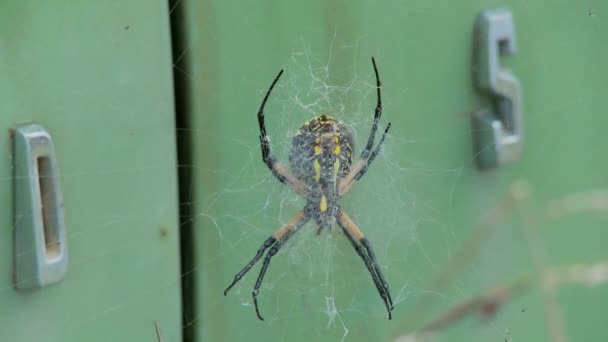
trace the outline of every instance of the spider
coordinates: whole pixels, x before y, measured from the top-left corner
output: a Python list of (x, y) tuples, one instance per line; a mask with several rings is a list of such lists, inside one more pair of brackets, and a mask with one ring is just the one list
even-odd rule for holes
[(324, 229), (330, 230), (337, 223), (363, 261), (386, 307), (390, 321), (393, 304), (388, 285), (377, 263), (372, 247), (361, 231), (348, 215), (339, 207), (338, 202), (365, 173), (380, 151), (390, 127), (390, 122), (386, 127), (377, 146), (373, 148), (375, 138), (382, 112), (381, 95), (381, 84), (375, 60), (372, 56), (372, 63), (376, 79), (377, 101), (371, 133), (358, 161), (352, 164), (352, 154), (354, 147), (352, 135), (344, 123), (328, 115), (321, 114), (306, 122), (298, 131), (293, 139), (289, 157), (291, 166), (290, 170), (277, 161), (270, 151), (269, 139), (266, 132), (264, 117), (264, 107), (272, 91), (284, 71), (278, 73), (265, 95), (257, 114), (260, 132), (259, 136), (263, 161), (278, 180), (306, 199), (306, 205), (291, 221), (279, 229), (262, 244), (253, 258), (241, 271), (236, 274), (232, 282), (224, 291), (224, 296), (263, 256), (268, 249), (252, 293), (257, 317), (263, 321), (258, 305), (257, 297), (268, 267), (272, 258), (294, 233), (312, 219), (318, 227), (317, 235)]

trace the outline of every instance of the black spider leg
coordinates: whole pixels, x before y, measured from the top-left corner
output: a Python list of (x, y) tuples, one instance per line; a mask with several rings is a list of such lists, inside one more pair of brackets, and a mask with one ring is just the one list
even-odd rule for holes
[(383, 146), (386, 136), (391, 126), (391, 123), (388, 123), (388, 124), (382, 135), (380, 140), (378, 144), (374, 150), (373, 150), (369, 156), (369, 158), (363, 166), (357, 173), (354, 178), (355, 180), (359, 181), (362, 177), (367, 171), (372, 162), (374, 161), (380, 151), (382, 146)]
[(254, 289), (252, 293), (255, 308), (257, 316), (260, 320), (264, 321), (264, 320), (260, 313), (257, 300), (257, 296), (259, 292), (261, 286), (268, 267), (272, 258), (287, 241), (299, 228), (306, 224), (309, 219), (308, 217), (303, 217), (302, 219), (295, 223), (293, 227), (279, 240), (276, 241), (270, 248), (265, 258), (261, 269), (255, 284)]
[(258, 294), (268, 267), (270, 263), (272, 257), (277, 253), (284, 243), (293, 233), (287, 235), (283, 241), (277, 241), (269, 250), (265, 258), (261, 269), (255, 284), (254, 289), (252, 293), (254, 304), (257, 316), (260, 320), (264, 321), (264, 320), (260, 313), (258, 304), (257, 299)]
[(393, 306), (391, 297), (388, 291), (388, 285), (384, 279), (375, 259), (373, 252), (369, 256), (369, 252), (372, 251), (371, 247), (365, 238), (361, 239), (366, 241), (365, 244), (357, 242), (344, 225), (338, 216), (336, 221), (348, 238), (356, 252), (362, 259), (371, 276), (376, 288), (384, 302), (388, 313), (389, 320), (392, 320), (392, 314)]
[(375, 254), (368, 240), (364, 236), (360, 241), (361, 245), (365, 248), (371, 260), (377, 275), (387, 295), (388, 300), (390, 304), (390, 309), (392, 312), (394, 305), (390, 293), (388, 285), (380, 269), (376, 259)]
[(224, 294), (226, 296), (229, 290), (252, 268), (263, 255), (266, 250), (267, 249), (275, 244), (278, 241), (272, 236), (266, 240), (258, 250), (256, 254), (252, 260), (240, 271), (236, 274), (231, 284), (225, 289)]
[[(224, 295), (228, 295), (226, 294), (262, 257), (267, 249), (269, 249), (265, 258), (253, 291), (252, 293), (257, 316), (260, 320), (264, 320), (260, 314), (257, 301), (257, 296), (269, 264), (271, 259), (292, 235), (310, 219), (306, 216), (299, 214), (302, 216), (297, 216), (294, 220), (283, 227), (276, 232), (263, 243), (252, 260), (240, 271), (235, 276), (231, 284), (224, 290)], [(280, 239), (276, 237), (280, 235)]]
[(367, 144), (365, 148), (361, 154), (361, 159), (365, 160), (369, 157), (373, 147), (376, 134), (379, 123), (382, 113), (381, 90), (381, 83), (376, 63), (374, 57), (372, 57), (372, 62), (375, 75), (376, 79), (377, 97), (377, 104), (375, 110), (374, 116), (374, 120), (370, 135)]
[(267, 91), (259, 109), (257, 114), (260, 131), (260, 135), (259, 137), (261, 145), (262, 157), (264, 162), (268, 167), (276, 178), (282, 183), (286, 183), (286, 177), (275, 169), (274, 166), (276, 162), (276, 158), (270, 154), (270, 150), (269, 141), (266, 130), (264, 116), (264, 111), (265, 105), (274, 87), (283, 73), (283, 69), (282, 68), (275, 78), (271, 85)]

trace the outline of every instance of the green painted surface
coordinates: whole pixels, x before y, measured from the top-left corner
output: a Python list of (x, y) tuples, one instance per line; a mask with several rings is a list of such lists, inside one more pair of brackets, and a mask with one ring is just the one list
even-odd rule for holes
[[(179, 341), (181, 337), (181, 311), (178, 240), (177, 190), (171, 52), (167, 3), (160, 1), (53, 2), (21, 1), (1, 3), (0, 8), (0, 106), (0, 207), (0, 341), (155, 341), (154, 320), (158, 321), (166, 341)], [(68, 236), (69, 264), (67, 276), (61, 283), (31, 292), (15, 292), (13, 285), (12, 145), (8, 130), (29, 121), (45, 126), (54, 138), (61, 176)]]
[[(604, 133), (608, 120), (602, 105), (608, 90), (608, 78), (602, 70), (608, 55), (606, 43), (608, 5), (603, 1), (563, 2), (500, 1), (393, 1), (380, 3), (368, 1), (275, 1), (258, 4), (232, 1), (182, 2), (188, 34), (185, 40), (187, 66), (183, 80), (191, 86), (187, 107), (192, 126), (184, 128), (191, 133), (194, 180), (186, 200), (193, 203), (194, 311), (186, 320), (200, 341), (282, 340), (299, 341), (357, 341), (390, 340), (426, 323), (446, 310), (479, 294), (507, 284), (536, 270), (534, 264), (562, 266), (605, 261), (606, 217), (588, 212), (548, 220), (546, 210), (550, 202), (572, 193), (593, 191), (605, 187), (608, 164), (601, 151), (608, 139)], [(387, 321), (384, 308), (361, 262), (338, 231), (317, 237), (309, 224), (272, 262), (259, 299), (266, 322), (256, 319), (250, 294), (260, 266), (256, 267), (225, 298), (221, 292), (269, 234), (289, 220), (304, 203), (270, 176), (261, 160), (255, 114), (263, 93), (280, 67), (287, 70), (267, 108), (267, 126), (276, 155), (285, 162), (291, 135), (315, 112), (330, 112), (353, 127), (359, 148), (369, 132), (374, 102), (370, 56), (376, 56), (383, 81), (385, 108), (383, 121), (394, 124), (384, 152), (354, 191), (342, 203), (371, 240), (397, 303), (393, 321)], [(471, 41), (474, 18), (480, 10), (508, 4), (514, 14), (519, 52), (503, 61), (520, 78), (523, 89), (525, 138), (524, 156), (520, 161), (483, 174), (475, 169), (471, 141), (470, 112), (488, 101), (471, 87)], [(544, 298), (537, 288), (506, 302), (494, 316), (481, 317), (476, 313), (444, 330), (435, 340), (456, 341), (548, 341), (562, 330), (571, 341), (597, 341), (606, 339), (604, 320), (608, 310), (596, 304), (608, 300), (606, 287), (592, 288), (574, 284), (561, 287), (554, 300)], [(496, 230), (463, 266), (449, 286), (439, 289), (431, 285), (493, 209), (505, 211), (503, 219), (490, 223)], [(515, 181), (526, 181), (531, 196), (513, 211), (503, 208)], [(415, 304), (427, 298), (435, 302), (432, 310), (418, 310)], [(529, 225), (537, 229), (531, 234), (523, 233)]]

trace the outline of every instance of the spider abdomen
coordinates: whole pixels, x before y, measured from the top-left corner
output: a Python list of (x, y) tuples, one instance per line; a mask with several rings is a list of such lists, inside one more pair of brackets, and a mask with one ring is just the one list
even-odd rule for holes
[(306, 122), (298, 131), (292, 142), (289, 158), (293, 175), (308, 185), (307, 209), (320, 227), (328, 227), (334, 224), (338, 207), (337, 203), (340, 180), (349, 172), (352, 162), (353, 141), (352, 136), (346, 125), (330, 116), (322, 114)]

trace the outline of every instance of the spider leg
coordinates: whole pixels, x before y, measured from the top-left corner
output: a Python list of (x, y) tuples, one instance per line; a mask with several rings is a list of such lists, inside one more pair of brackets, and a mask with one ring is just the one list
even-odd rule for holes
[(342, 196), (348, 192), (355, 181), (358, 181), (365, 173), (378, 154), (390, 127), (390, 122), (386, 127), (378, 145), (373, 149), (376, 134), (382, 112), (381, 91), (381, 83), (375, 59), (372, 56), (372, 62), (376, 78), (377, 98), (377, 104), (375, 110), (373, 123), (371, 132), (366, 146), (362, 152), (360, 158), (353, 166), (350, 171), (345, 177), (340, 186), (340, 196)]
[(376, 259), (375, 254), (368, 240), (365, 237), (360, 240), (361, 244), (365, 249), (369, 256), (371, 260), (377, 275), (380, 281), (386, 292), (391, 309), (391, 311), (393, 307), (393, 303), (388, 286), (388, 284), (385, 279), (380, 269)]
[(393, 304), (388, 285), (378, 265), (373, 251), (369, 242), (360, 230), (347, 214), (344, 211), (340, 210), (337, 216), (337, 220), (338, 224), (350, 241), (358, 255), (363, 259), (364, 263), (368, 270), (376, 287), (386, 306), (389, 320), (392, 319), (391, 311), (393, 310)]
[(306, 186), (303, 183), (290, 173), (288, 169), (278, 162), (275, 157), (271, 154), (269, 140), (266, 131), (264, 116), (264, 109), (267, 101), (274, 87), (283, 73), (282, 69), (277, 75), (266, 93), (257, 114), (260, 132), (260, 136), (259, 136), (261, 147), (263, 161), (275, 177), (282, 183), (287, 185), (295, 192), (305, 197)]
[(360, 159), (367, 159), (372, 149), (374, 142), (376, 133), (381, 115), (382, 115), (381, 90), (381, 83), (378, 71), (374, 57), (371, 58), (376, 79), (377, 97), (377, 102), (374, 114), (374, 119), (371, 132), (366, 146), (361, 155)]
[(381, 149), (384, 143), (387, 134), (391, 126), (390, 122), (384, 131), (378, 144), (374, 150), (372, 151), (367, 160), (360, 159), (353, 167), (349, 173), (344, 178), (341, 182), (340, 187), (340, 197), (344, 196), (349, 191), (356, 181), (360, 180), (363, 176), (368, 170), (370, 165), (374, 161)]
[[(269, 250), (265, 258), (261, 269), (255, 284), (254, 290), (252, 292), (253, 299), (256, 312), (257, 316), (260, 320), (264, 321), (264, 320), (260, 313), (257, 300), (257, 296), (258, 294), (268, 267), (272, 257), (278, 252), (282, 245), (283, 241), (277, 241)], [(290, 236), (286, 236), (287, 239)]]
[(357, 173), (355, 174), (354, 179), (358, 181), (367, 171), (369, 167), (376, 157), (381, 149), (384, 143), (387, 134), (391, 126), (390, 122), (385, 129), (377, 146), (376, 147), (372, 152), (369, 157), (367, 161)]
[(224, 295), (227, 295), (228, 291), (252, 268), (263, 255), (266, 250), (277, 242), (275, 238), (272, 236), (266, 240), (258, 250), (256, 254), (252, 260), (240, 271), (236, 274), (232, 282), (224, 291)]
[(268, 250), (254, 288), (253, 292), (252, 292), (256, 313), (259, 319), (264, 320), (260, 314), (257, 302), (257, 296), (266, 272), (272, 257), (276, 254), (285, 242), (302, 226), (310, 219), (304, 215), (303, 211), (300, 211), (295, 217), (294, 219), (278, 230), (262, 244), (254, 257), (242, 270), (237, 273), (229, 286), (224, 290), (224, 296), (261, 258), (266, 250)]

